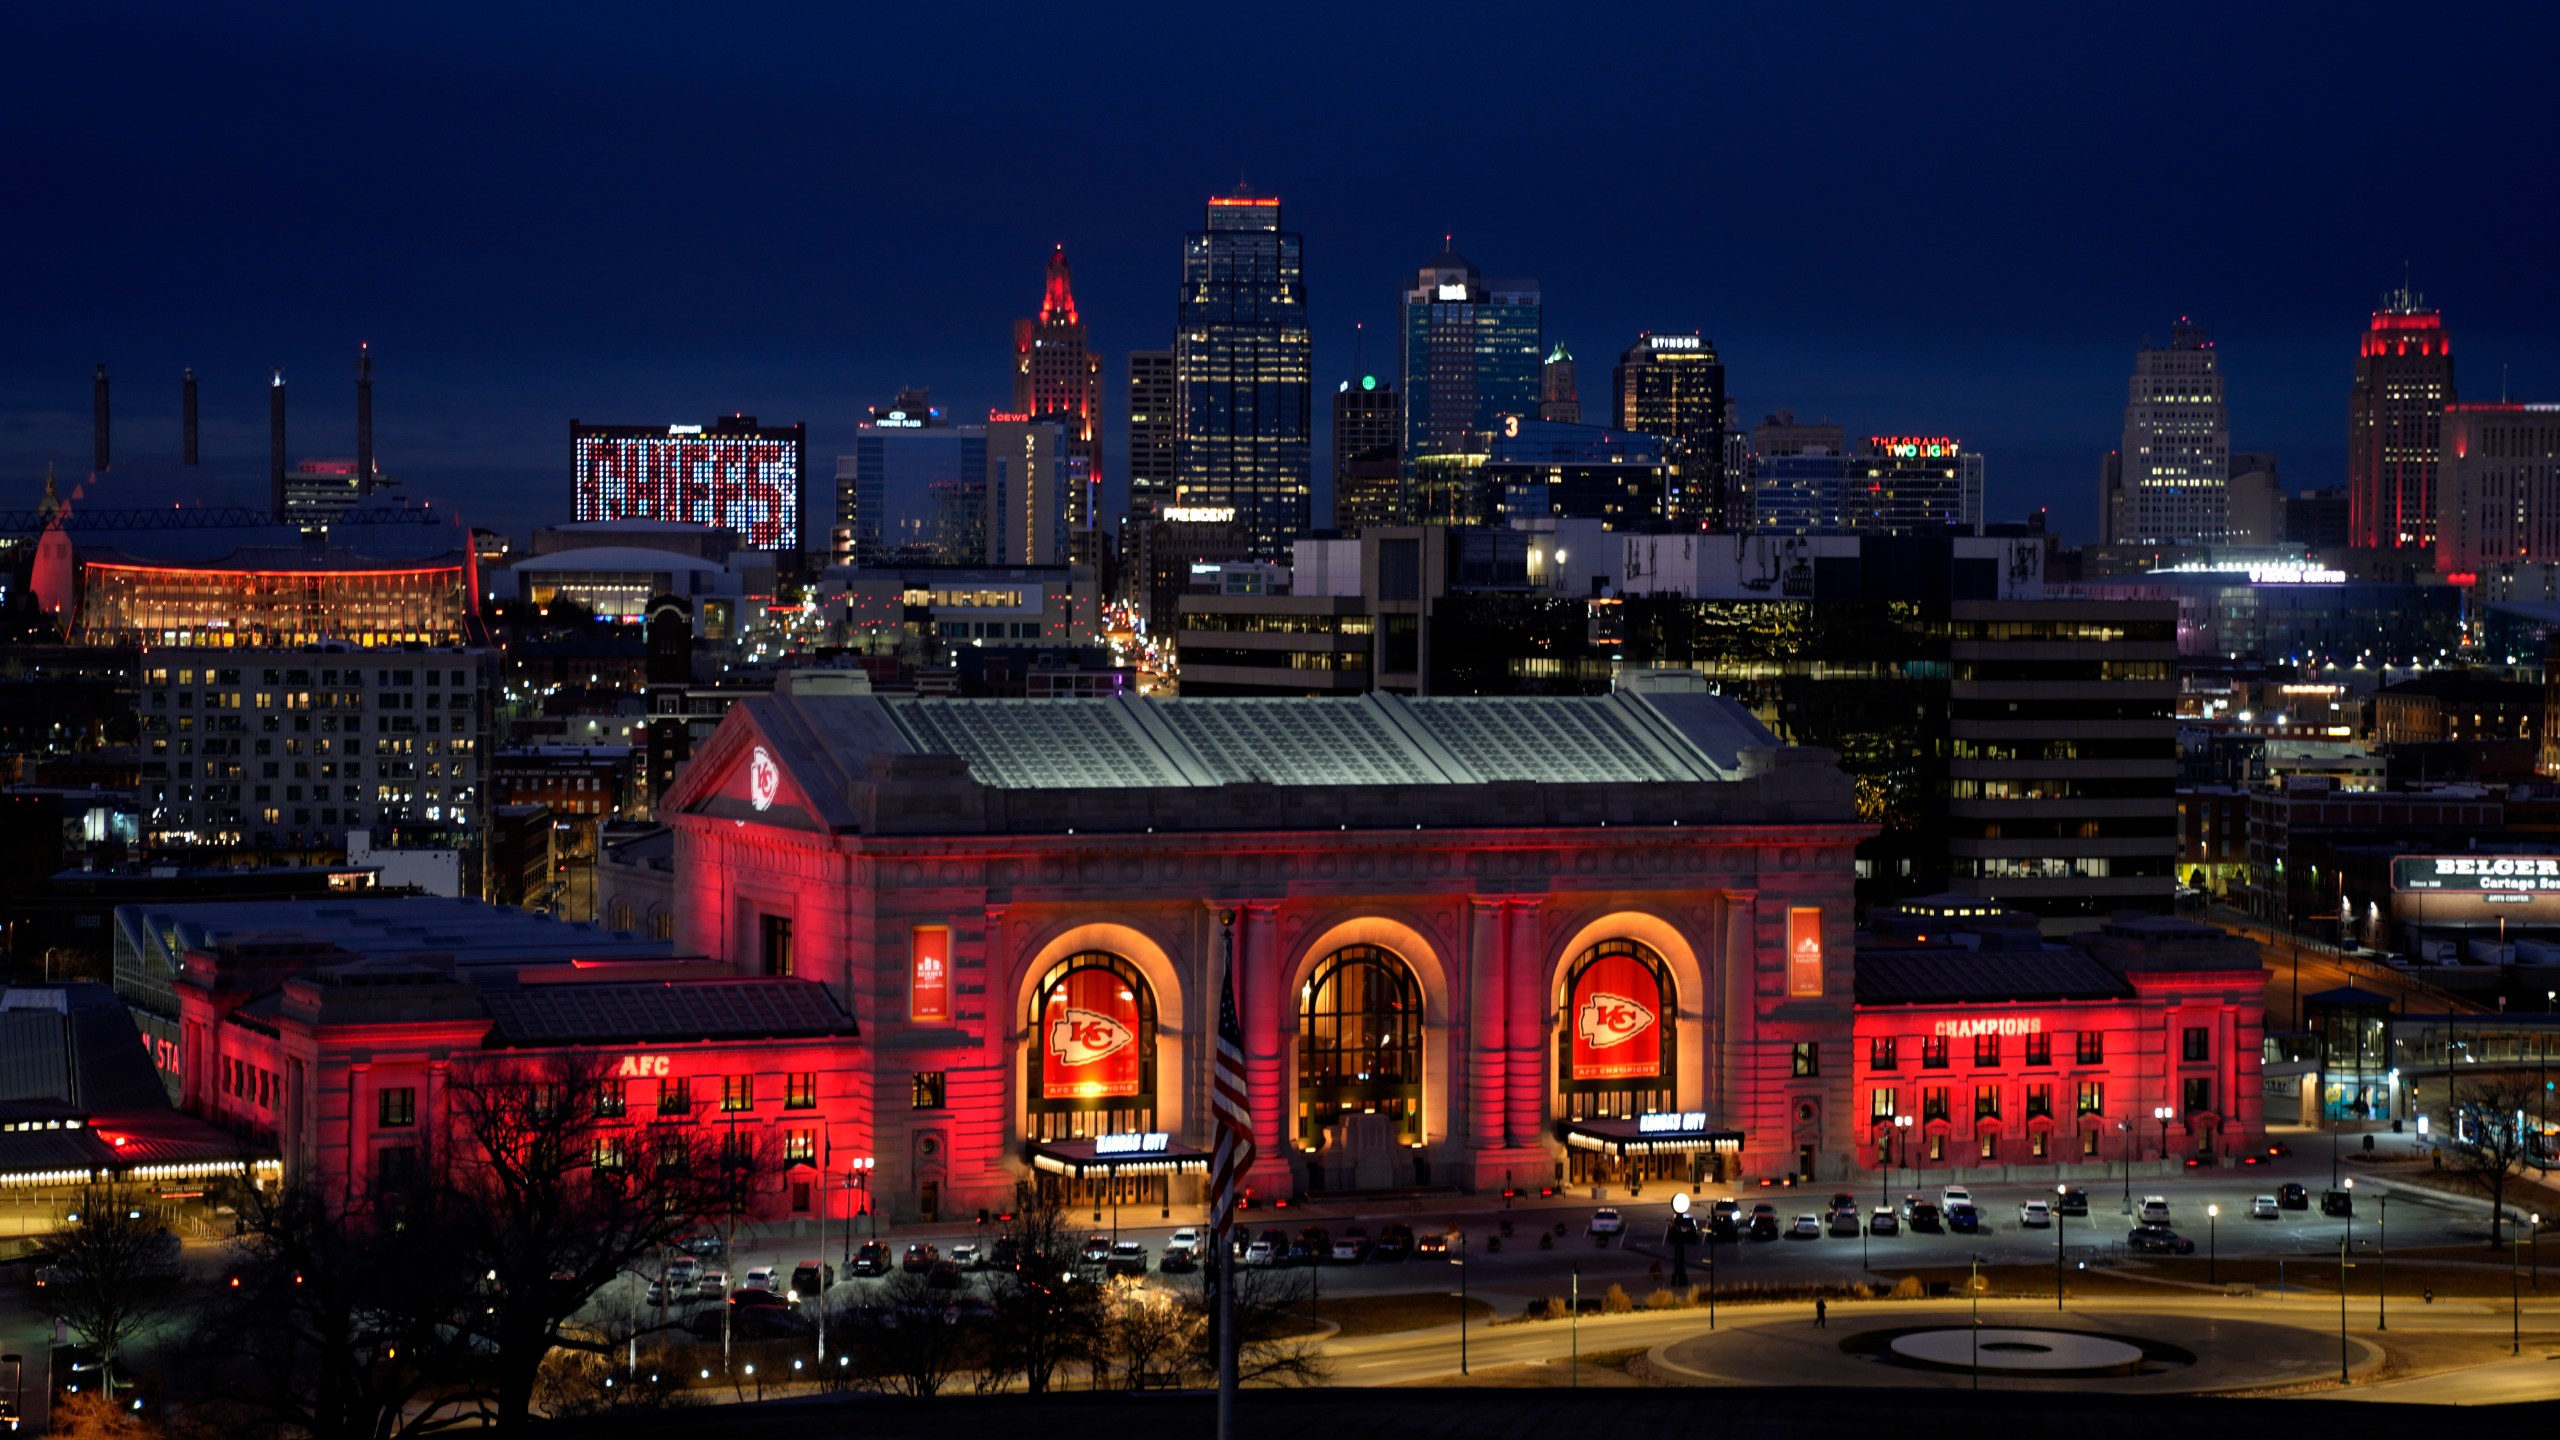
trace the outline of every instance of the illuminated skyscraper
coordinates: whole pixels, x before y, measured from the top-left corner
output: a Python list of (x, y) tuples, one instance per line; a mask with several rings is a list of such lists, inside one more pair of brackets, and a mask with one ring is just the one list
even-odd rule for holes
[(2362, 548), (2424, 547), (2436, 541), (2443, 412), (2458, 399), (2449, 338), (2438, 313), (2404, 286), (2373, 314), (2361, 344), (2350, 395), (2348, 474), (2350, 545)]
[(2120, 504), (2112, 505), (2103, 493), (2100, 504), (2119, 517), (2114, 544), (2215, 544), (2225, 542), (2228, 528), (2229, 431), (2224, 386), (2216, 349), (2201, 327), (2181, 316), (2167, 348), (2142, 348), (2129, 384), (2119, 471)]
[(1099, 439), (1101, 388), (1098, 357), (1090, 351), (1071, 290), (1069, 266), (1061, 244), (1049, 260), (1043, 298), (1038, 317), (1016, 321), (1014, 411), (1034, 420), (1055, 423), (1064, 434), (1069, 493), (1069, 524), (1076, 531), (1089, 531), (1093, 526), (1101, 476)]
[(1332, 410), (1334, 526), (1345, 531), (1403, 523), (1402, 485), (1398, 461), (1402, 419), (1401, 398), (1390, 383), (1365, 373), (1356, 381), (1345, 381), (1337, 388)]
[(1233, 508), (1257, 555), (1285, 558), (1290, 542), (1309, 528), (1311, 499), (1312, 357), (1301, 235), (1281, 230), (1281, 201), (1240, 192), (1209, 200), (1204, 228), (1186, 236), (1174, 355), (1178, 408), (1176, 503), (1187, 508)]
[(1745, 528), (1748, 516), (1729, 516), (1725, 478), (1724, 423), (1727, 404), (1724, 368), (1712, 344), (1697, 335), (1644, 333), (1622, 354), (1613, 373), (1612, 425), (1672, 441), (1672, 466), (1663, 500), (1666, 519), (1709, 529)]
[(1450, 248), (1422, 267), (1404, 300), (1401, 334), (1405, 411), (1404, 464), (1411, 475), (1423, 458), (1470, 454), (1480, 449), (1479, 437), (1496, 429), (1501, 416), (1537, 417), (1543, 394), (1542, 305), (1536, 280), (1512, 280), (1488, 286), (1474, 265)]
[(1127, 408), (1129, 432), (1128, 456), (1131, 512), (1143, 515), (1170, 503), (1177, 479), (1178, 398), (1173, 351), (1133, 351), (1129, 357)]
[(806, 424), (762, 428), (750, 414), (723, 417), (705, 425), (623, 426), (570, 422), (573, 466), (573, 520), (657, 519), (726, 527), (753, 549), (793, 552), (800, 547), (800, 487), (806, 464)]
[(1553, 347), (1542, 366), (1540, 420), (1579, 425), (1581, 419), (1575, 362), (1568, 350), (1559, 343)]

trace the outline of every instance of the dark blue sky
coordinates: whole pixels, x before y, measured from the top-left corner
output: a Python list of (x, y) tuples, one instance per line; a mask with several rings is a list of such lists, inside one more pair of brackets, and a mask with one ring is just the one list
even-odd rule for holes
[(1640, 328), (1700, 329), (1719, 346), (1746, 418), (1783, 406), (1867, 432), (1953, 432), (1987, 454), (1995, 518), (2049, 503), (2066, 535), (2090, 535), (2099, 456), (2116, 441), (2132, 349), (2193, 312), (2222, 345), (2238, 447), (2276, 450), (2294, 488), (2339, 480), (2354, 335), (2403, 267), (2448, 317), (2465, 395), (2560, 398), (2560, 316), (2547, 66), (2560, 26), (2550, 6), (2469, 7), (1631, 7), (1540, 5), (605, 7), (17, 6), (1, 24), (15, 60), (0, 105), (11, 161), (0, 253), (13, 288), (0, 345), (0, 505), (31, 499), (46, 461), (86, 471), (90, 365), (117, 375), (118, 457), (175, 457), (179, 370), (202, 376), (207, 461), (255, 484), (264, 473), (266, 368), (293, 379), (296, 455), (352, 451), (352, 347), (376, 346), (378, 444), (386, 469), (477, 522), (518, 531), (565, 515), (568, 421), (692, 422), (735, 409), (811, 425), (814, 505), (862, 407), (916, 382), (963, 416), (1007, 401), (1010, 320), (1036, 306), (1047, 248), (1065, 242), (1112, 390), (1109, 460), (1118, 479), (1121, 357), (1167, 342), (1181, 234), (1239, 175), (1282, 198), (1307, 247), (1320, 394), (1354, 372), (1352, 324), (1370, 322), (1369, 368), (1390, 372), (1396, 293), (1447, 232), (1489, 274), (1541, 280), (1549, 334), (1582, 357), (1584, 397), (1605, 396), (1609, 362)]

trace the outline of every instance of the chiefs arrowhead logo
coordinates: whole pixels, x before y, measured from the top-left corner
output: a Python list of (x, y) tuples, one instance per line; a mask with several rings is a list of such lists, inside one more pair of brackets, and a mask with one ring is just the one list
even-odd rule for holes
[(1631, 1041), (1654, 1025), (1656, 1018), (1652, 1010), (1632, 998), (1594, 991), (1577, 1011), (1577, 1032), (1585, 1044), (1595, 1050), (1609, 1048)]
[(1047, 1039), (1048, 1052), (1063, 1066), (1076, 1067), (1092, 1064), (1127, 1048), (1136, 1038), (1131, 1028), (1108, 1015), (1078, 1008), (1067, 1008), (1060, 1017), (1050, 1022)]
[(749, 793), (752, 806), (756, 811), (763, 811), (772, 805), (777, 795), (780, 777), (778, 767), (767, 751), (760, 746), (753, 749), (749, 769)]

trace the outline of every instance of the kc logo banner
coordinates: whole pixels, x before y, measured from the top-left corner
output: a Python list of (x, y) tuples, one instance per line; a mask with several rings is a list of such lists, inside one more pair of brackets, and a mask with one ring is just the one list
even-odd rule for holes
[(1090, 1011), (1070, 1008), (1050, 1025), (1048, 1045), (1051, 1055), (1063, 1066), (1080, 1067), (1093, 1064), (1120, 1052), (1134, 1042), (1135, 1036), (1129, 1028), (1111, 1017)]
[(1575, 1080), (1643, 1079), (1661, 1076), (1663, 1043), (1667, 1033), (1665, 989), (1648, 957), (1632, 954), (1606, 954), (1593, 959), (1577, 972), (1572, 988), (1571, 1078)]
[(1627, 1043), (1651, 1028), (1655, 1022), (1655, 1014), (1638, 1001), (1624, 996), (1594, 992), (1577, 1011), (1577, 1034), (1581, 1040), (1595, 1050), (1606, 1049)]

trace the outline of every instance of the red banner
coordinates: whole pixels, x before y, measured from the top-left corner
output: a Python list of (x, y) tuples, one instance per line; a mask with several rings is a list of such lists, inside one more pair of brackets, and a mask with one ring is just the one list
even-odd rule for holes
[(1075, 970), (1050, 993), (1041, 1029), (1043, 1096), (1051, 1100), (1136, 1096), (1139, 1092), (1143, 1071), (1140, 1044), (1140, 1008), (1130, 983), (1107, 970), (1091, 968)]
[(1787, 929), (1789, 994), (1796, 997), (1818, 997), (1823, 994), (1823, 944), (1821, 927), (1822, 915), (1819, 908), (1800, 907), (1789, 909)]
[(1572, 1080), (1658, 1077), (1662, 1072), (1660, 1027), (1664, 1024), (1662, 991), (1649, 964), (1633, 955), (1607, 955), (1581, 970), (1572, 993)]
[(951, 1019), (950, 998), (950, 933), (947, 927), (918, 927), (913, 931), (911, 965), (910, 1021), (947, 1024)]

